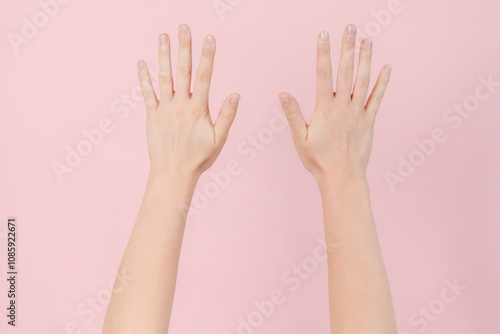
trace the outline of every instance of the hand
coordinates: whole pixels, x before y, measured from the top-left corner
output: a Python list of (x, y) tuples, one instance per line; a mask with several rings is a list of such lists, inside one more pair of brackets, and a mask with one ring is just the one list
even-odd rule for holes
[(316, 106), (311, 121), (307, 124), (300, 110), (297, 101), (289, 94), (282, 92), (279, 96), (283, 110), (289, 122), (295, 147), (304, 166), (314, 175), (317, 180), (331, 180), (336, 183), (354, 179), (365, 179), (367, 167), (371, 151), (373, 136), (374, 121), (390, 77), (391, 68), (388, 64), (383, 67), (376, 84), (367, 101), (367, 96), (369, 85), (372, 50), (372, 42), (368, 39), (364, 39), (361, 44), (357, 75), (353, 90), (353, 81), (356, 29), (355, 25), (349, 25), (345, 30), (341, 50), (339, 68), (337, 78), (337, 91), (333, 94), (332, 70), (331, 66), (329, 37), (327, 32), (323, 32), (319, 35), (317, 50), (317, 87)]
[(215, 52), (215, 38), (209, 35), (205, 38), (200, 62), (196, 76), (193, 93), (190, 92), (192, 67), (191, 54), (191, 35), (190, 28), (183, 23), (179, 28), (179, 48), (176, 79), (174, 92), (170, 55), (170, 40), (168, 35), (162, 33), (159, 37), (159, 72), (158, 76), (160, 96), (160, 101), (156, 97), (146, 63), (142, 60), (138, 62), (138, 74), (147, 112), (147, 135), (148, 149), (151, 162), (151, 176), (160, 176), (167, 175), (175, 177), (184, 177), (197, 178), (214, 163), (222, 148), (227, 138), (228, 133), (235, 116), (240, 96), (236, 94), (232, 94), (224, 101), (216, 121), (212, 123), (209, 111), (209, 92)]

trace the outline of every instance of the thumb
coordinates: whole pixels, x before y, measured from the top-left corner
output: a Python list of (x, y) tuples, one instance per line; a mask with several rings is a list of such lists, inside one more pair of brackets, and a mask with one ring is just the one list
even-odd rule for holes
[(224, 144), (228, 136), (229, 130), (235, 118), (240, 96), (239, 94), (232, 94), (224, 101), (216, 120), (214, 124), (215, 139), (216, 143)]
[(279, 94), (280, 102), (284, 113), (288, 121), (294, 142), (301, 142), (305, 140), (307, 132), (307, 124), (301, 112), (298, 104), (296, 100), (289, 94), (284, 92)]

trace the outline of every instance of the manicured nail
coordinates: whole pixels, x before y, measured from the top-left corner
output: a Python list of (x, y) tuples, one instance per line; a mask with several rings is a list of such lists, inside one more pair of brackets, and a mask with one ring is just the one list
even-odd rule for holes
[(368, 50), (372, 48), (372, 41), (369, 39), (364, 39), (362, 44), (363, 48)]
[(350, 37), (354, 37), (356, 34), (356, 26), (354, 25), (349, 25), (346, 30), (346, 35)]
[(146, 68), (146, 63), (144, 61), (140, 60), (137, 64), (137, 66), (140, 71), (144, 71)]
[(185, 36), (188, 35), (188, 26), (185, 24), (181, 24), (179, 27), (179, 33), (181, 36)]
[(284, 95), (279, 97), (281, 105), (284, 106), (286, 106), (290, 104), (290, 98), (288, 96)]
[(207, 46), (211, 46), (215, 45), (215, 40), (214, 36), (210, 35), (208, 35), (205, 39), (205, 45)]
[(327, 43), (329, 40), (329, 36), (328, 32), (324, 31), (322, 33), (321, 31), (320, 38), (320, 42), (323, 43)]
[(384, 71), (386, 75), (390, 75), (391, 71), (392, 71), (392, 67), (389, 65), (387, 65), (384, 70)]
[(165, 34), (161, 34), (159, 37), (159, 44), (162, 45), (166, 45), (168, 42), (168, 36)]
[(237, 106), (240, 98), (240, 95), (235, 95), (233, 96), (232, 96), (229, 102), (232, 106)]

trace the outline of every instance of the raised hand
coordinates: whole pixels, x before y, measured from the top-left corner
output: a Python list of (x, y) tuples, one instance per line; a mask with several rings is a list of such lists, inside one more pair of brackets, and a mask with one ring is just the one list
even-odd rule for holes
[(201, 59), (196, 74), (193, 93), (190, 92), (191, 84), (192, 63), (191, 48), (191, 35), (190, 28), (184, 24), (179, 26), (179, 48), (176, 79), (174, 87), (171, 67), (170, 50), (170, 37), (166, 34), (160, 34), (158, 47), (159, 59), (159, 72), (158, 76), (160, 100), (156, 97), (146, 63), (142, 60), (138, 62), (138, 73), (147, 111), (147, 133), (148, 145), (151, 162), (151, 172), (153, 176), (160, 175), (166, 173), (191, 177), (197, 177), (214, 163), (226, 140), (230, 128), (235, 116), (240, 96), (236, 94), (230, 95), (223, 103), (216, 121), (212, 123), (209, 111), (209, 92), (216, 47), (215, 37), (211, 35), (206, 36), (203, 45)]
[(196, 76), (193, 93), (190, 92), (191, 80), (191, 34), (188, 25), (180, 25), (179, 30), (179, 51), (175, 89), (173, 83), (170, 56), (170, 40), (168, 34), (159, 35), (159, 101), (155, 93), (145, 61), (138, 61), (138, 73), (147, 111), (147, 136), (151, 167), (143, 201), (119, 269), (134, 278), (123, 289), (114, 289), (108, 308), (103, 330), (104, 334), (119, 333), (123, 334), (134, 333), (168, 333), (176, 283), (178, 265), (188, 209), (200, 174), (211, 166), (221, 151), (236, 113), (239, 98), (239, 94), (232, 94), (224, 102), (214, 125), (210, 119), (208, 98), (215, 51), (215, 38), (209, 35), (205, 39), (200, 62)]
[(319, 35), (317, 50), (317, 84), (316, 105), (311, 122), (307, 125), (295, 99), (287, 93), (280, 93), (281, 104), (289, 122), (294, 143), (299, 156), (304, 165), (316, 178), (322, 198), (326, 242), (327, 246), (330, 317), (331, 334), (355, 333), (397, 334), (397, 329), (390, 290), (371, 208), (369, 188), (366, 178), (366, 171), (371, 151), (375, 118), (390, 77), (391, 67), (386, 64), (382, 69), (371, 95), (367, 98), (369, 86), (372, 43), (369, 39), (362, 40), (356, 80), (353, 86), (356, 27), (350, 24), (345, 30), (341, 49), (335, 94), (333, 87), (329, 37), (325, 31)]
[(350, 25), (345, 29), (343, 38), (336, 84), (336, 92), (333, 92), (333, 84), (329, 36), (327, 32), (323, 32), (318, 36), (317, 53), (316, 106), (311, 121), (307, 124), (301, 112), (297, 102), (289, 93), (281, 93), (279, 96), (283, 110), (289, 122), (293, 140), (300, 159), (304, 165), (319, 181), (326, 178), (338, 181), (356, 178), (364, 178), (371, 151), (375, 118), (390, 78), (391, 66), (385, 65), (382, 69), (371, 95), (367, 98), (370, 80), (370, 75), (372, 51), (372, 43), (370, 39), (364, 39), (361, 44), (356, 81), (353, 89), (353, 79), (355, 56), (356, 29), (355, 25)]

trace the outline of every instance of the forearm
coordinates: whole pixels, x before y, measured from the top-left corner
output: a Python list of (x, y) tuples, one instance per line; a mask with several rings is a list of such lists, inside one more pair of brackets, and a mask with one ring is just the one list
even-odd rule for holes
[(137, 71), (146, 109), (146, 129), (151, 171), (142, 205), (120, 267), (120, 271), (125, 271), (134, 278), (125, 289), (113, 292), (104, 325), (104, 334), (143, 333), (167, 333), (172, 309), (179, 259), (187, 214), (198, 178), (205, 171), (215, 162), (227, 139), (231, 125), (235, 117), (240, 95), (232, 94), (225, 99), (215, 122), (211, 119), (208, 100), (216, 46), (215, 36), (209, 35), (205, 37), (196, 77), (192, 86), (192, 38), (189, 26), (181, 24), (178, 29), (179, 48), (177, 69), (182, 71), (177, 73), (174, 86), (172, 69), (170, 37), (163, 33), (158, 36), (159, 95), (155, 92), (147, 64), (141, 59), (137, 64)]
[(187, 213), (196, 183), (195, 178), (183, 178), (172, 176), (158, 176), (150, 175), (146, 188), (144, 198), (120, 267), (120, 271), (126, 271), (133, 279), (118, 293), (113, 293), (107, 313), (104, 328), (104, 333), (167, 333), (173, 301), (176, 281), (178, 264)]
[(393, 334), (397, 333), (390, 290), (378, 239), (370, 202), (370, 196), (368, 184), (364, 178), (357, 178), (349, 181), (337, 182), (324, 181), (320, 183), (320, 189), (323, 205), (325, 225), (325, 232), (328, 249), (328, 275), (329, 289), (331, 332), (336, 334), (351, 333), (374, 333)]

